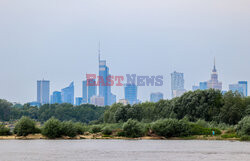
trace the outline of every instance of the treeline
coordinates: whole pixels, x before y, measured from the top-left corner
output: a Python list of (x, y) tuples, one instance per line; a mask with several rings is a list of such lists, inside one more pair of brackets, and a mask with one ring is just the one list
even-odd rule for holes
[(46, 104), (39, 107), (30, 106), (29, 104), (21, 105), (14, 105), (10, 103), (5, 100), (0, 100), (0, 121), (12, 121), (20, 119), (22, 116), (26, 116), (30, 118), (40, 122), (44, 122), (51, 118), (51, 117), (55, 117), (61, 121), (66, 121), (70, 120), (75, 122), (79, 122), (88, 123), (94, 120), (97, 120), (101, 118), (103, 114), (106, 109), (105, 107), (100, 107), (88, 104), (78, 106), (74, 106), (70, 104)]
[(144, 122), (147, 123), (156, 121), (160, 119), (171, 118), (179, 120), (185, 118), (193, 122), (201, 119), (209, 122), (214, 121), (212, 122), (223, 123), (233, 125), (237, 124), (242, 118), (250, 114), (250, 97), (243, 98), (239, 93), (227, 92), (226, 94), (222, 95), (220, 91), (211, 89), (209, 90), (198, 90), (193, 92), (191, 91), (186, 93), (180, 97), (169, 100), (162, 100), (156, 103), (152, 103), (148, 102), (140, 104), (130, 105), (115, 104), (111, 106), (108, 110), (106, 110), (101, 121), (105, 123), (114, 123), (125, 122), (130, 119), (136, 120), (140, 122)]

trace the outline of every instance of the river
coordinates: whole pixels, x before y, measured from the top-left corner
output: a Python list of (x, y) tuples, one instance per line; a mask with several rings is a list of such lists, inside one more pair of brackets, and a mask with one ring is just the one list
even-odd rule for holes
[(209, 141), (187, 140), (0, 140), (0, 161), (202, 161), (250, 161), (250, 142), (228, 141)]

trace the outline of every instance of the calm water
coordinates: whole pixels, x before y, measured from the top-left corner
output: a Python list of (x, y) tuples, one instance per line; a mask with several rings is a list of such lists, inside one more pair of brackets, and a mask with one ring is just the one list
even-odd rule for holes
[(0, 140), (0, 161), (130, 161), (134, 160), (143, 161), (206, 161), (220, 161), (224, 160), (229, 161), (250, 161), (250, 143), (248, 142), (213, 141), (175, 141), (153, 140), (80, 140)]

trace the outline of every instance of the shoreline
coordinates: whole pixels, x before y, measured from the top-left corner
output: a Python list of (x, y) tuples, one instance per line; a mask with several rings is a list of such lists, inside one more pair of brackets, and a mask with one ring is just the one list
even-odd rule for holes
[(14, 135), (6, 136), (0, 136), (0, 140), (78, 140), (89, 139), (93, 139), (114, 140), (208, 140), (215, 141), (213, 140), (232, 141), (240, 141), (240, 138), (222, 138), (221, 135), (215, 136), (207, 136), (203, 135), (184, 137), (174, 137), (168, 138), (157, 136), (147, 136), (135, 138), (122, 137), (116, 136), (104, 136), (100, 134), (99, 134), (79, 135), (75, 137), (72, 138), (68, 137), (63, 137), (54, 139), (50, 139), (46, 137), (41, 134), (31, 134), (27, 136), (18, 136)]

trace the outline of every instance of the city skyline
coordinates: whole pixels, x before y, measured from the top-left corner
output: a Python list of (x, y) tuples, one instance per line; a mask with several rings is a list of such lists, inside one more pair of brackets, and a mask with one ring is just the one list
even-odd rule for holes
[[(27, 0), (21, 1), (4, 1), (0, 7), (0, 23), (1, 27), (0, 46), (1, 63), (0, 68), (0, 98), (6, 99), (12, 102), (26, 103), (36, 100), (36, 81), (43, 78), (51, 80), (51, 91), (60, 90), (74, 80), (75, 86), (75, 96), (81, 96), (81, 88), (85, 73), (98, 73), (97, 56), (97, 43), (101, 41), (102, 58), (106, 59), (111, 73), (115, 75), (124, 75), (128, 73), (136, 73), (140, 75), (164, 75), (165, 87), (143, 87), (138, 90), (138, 98), (143, 101), (148, 100), (151, 92), (162, 92), (165, 98), (171, 98), (170, 74), (174, 71), (185, 73), (185, 86), (187, 90), (191, 90), (192, 85), (208, 80), (212, 69), (212, 61), (215, 56), (220, 79), (223, 84), (223, 90), (228, 88), (229, 84), (236, 83), (240, 80), (250, 81), (249, 68), (250, 51), (249, 44), (250, 31), (249, 31), (250, 1), (214, 0), (199, 2), (195, 0), (183, 1), (163, 1), (159, 0), (153, 1), (134, 1), (130, 0), (124, 1), (107, 0), (101, 1), (76, 1), (69, 3), (63, 0), (58, 4), (47, 1), (31, 2)], [(112, 92), (117, 95), (117, 100), (124, 97), (123, 87), (112, 87)]]

